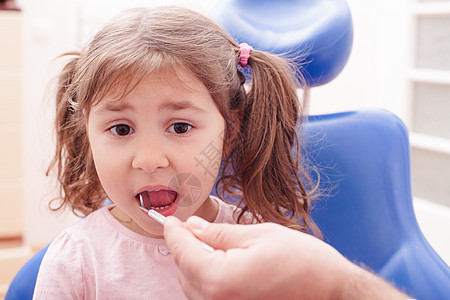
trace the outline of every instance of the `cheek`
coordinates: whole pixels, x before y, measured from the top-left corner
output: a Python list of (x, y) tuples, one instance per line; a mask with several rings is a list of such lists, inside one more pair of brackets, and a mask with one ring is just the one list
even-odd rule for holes
[(217, 177), (220, 167), (222, 156), (223, 141), (218, 133), (215, 131), (189, 146), (190, 150), (185, 150), (183, 155), (178, 155), (178, 163), (176, 168), (177, 176), (178, 177), (176, 181), (183, 189), (182, 194), (184, 198), (182, 202), (181, 206), (191, 206), (199, 205), (195, 203), (202, 199), (206, 199), (211, 192)]
[(101, 185), (108, 198), (117, 205), (127, 205), (132, 202), (125, 201), (125, 203), (123, 199), (128, 199), (128, 190), (127, 185), (128, 179), (128, 175), (124, 168), (122, 164), (120, 164), (120, 159), (113, 159), (105, 153), (97, 153), (97, 156), (94, 156), (94, 162), (98, 177)]
[(117, 181), (121, 179), (120, 172), (120, 156), (116, 156), (112, 155), (110, 147), (107, 147), (101, 143), (98, 143), (99, 139), (92, 135), (92, 139), (90, 136), (90, 141), (91, 153), (94, 165), (101, 184), (105, 191), (109, 195), (112, 189), (117, 185)]
[(204, 147), (200, 149), (200, 150), (194, 158), (195, 162), (195, 170), (201, 177), (203, 182), (210, 184), (214, 184), (215, 181), (220, 168), (222, 158), (223, 150), (223, 142), (219, 137), (213, 141), (210, 141), (204, 144)]
[[(93, 155), (93, 159), (96, 170), (101, 184), (105, 190), (108, 195), (109, 193), (109, 188), (114, 185), (114, 179), (117, 175), (118, 174), (114, 172), (114, 164), (108, 163), (106, 162), (108, 161), (104, 155), (99, 155), (99, 153), (94, 151)], [(113, 177), (112, 174), (116, 174)]]

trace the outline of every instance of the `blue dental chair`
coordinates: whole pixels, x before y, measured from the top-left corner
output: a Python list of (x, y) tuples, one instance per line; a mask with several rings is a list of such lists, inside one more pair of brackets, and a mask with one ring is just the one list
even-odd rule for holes
[[(402, 122), (389, 112), (377, 110), (309, 117), (305, 125), (305, 156), (313, 165), (318, 167), (322, 180), (321, 187), (324, 193), (313, 210), (312, 216), (322, 231), (325, 240), (352, 261), (365, 265), (412, 296), (421, 299), (450, 299), (450, 269), (428, 244), (419, 229), (412, 206), (410, 163), (410, 149), (407, 130)], [(221, 2), (212, 15), (237, 41), (249, 43), (253, 48), (291, 57), (296, 55), (304, 61), (298, 61), (297, 69), (305, 75), (306, 89), (325, 84), (332, 80), (341, 72), (350, 55), (353, 39), (353, 27), (350, 9), (344, 0), (282, 0), (278, 1), (262, 0), (227, 0)]]
[[(371, 110), (309, 117), (304, 126), (305, 157), (320, 171), (323, 196), (316, 202), (312, 215), (322, 232), (325, 240), (352, 261), (365, 265), (416, 299), (446, 299), (450, 294), (450, 269), (433, 250), (422, 235), (416, 221), (412, 205), (410, 170), (410, 154), (407, 130), (401, 121), (389, 112), (381, 110)], [(350, 53), (352, 41), (352, 24), (349, 8), (343, 0), (306, 0), (300, 1), (234, 0), (221, 2), (214, 12), (214, 18), (240, 42), (247, 42), (255, 48), (280, 53), (291, 53), (308, 50), (302, 70), (307, 72), (306, 80), (309, 87), (325, 84), (337, 76), (345, 65)], [(34, 256), (16, 275), (6, 295), (6, 300), (32, 298), (36, 277), (47, 246)]]

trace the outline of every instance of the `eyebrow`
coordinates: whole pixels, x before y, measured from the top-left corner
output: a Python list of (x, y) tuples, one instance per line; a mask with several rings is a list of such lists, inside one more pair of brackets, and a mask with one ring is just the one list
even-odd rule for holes
[(100, 105), (100, 106), (96, 111), (96, 113), (100, 113), (101, 114), (107, 112), (119, 112), (123, 111), (128, 110), (134, 111), (133, 107), (130, 105), (122, 101), (118, 102), (109, 102), (109, 100), (106, 104)]
[[(169, 101), (164, 103), (159, 107), (159, 111), (164, 110), (172, 110), (174, 111), (191, 109), (200, 112), (207, 112), (207, 110), (188, 101)], [(109, 102), (100, 106), (95, 112), (101, 114), (107, 112), (119, 112), (123, 111), (128, 110), (134, 111), (135, 110), (132, 106), (127, 103), (122, 101), (118, 102)]]
[(175, 110), (182, 110), (189, 109), (194, 110), (200, 112), (207, 112), (207, 110), (201, 107), (196, 105), (193, 103), (189, 101), (170, 101), (163, 103), (159, 108), (159, 110), (163, 110), (165, 109), (177, 111)]

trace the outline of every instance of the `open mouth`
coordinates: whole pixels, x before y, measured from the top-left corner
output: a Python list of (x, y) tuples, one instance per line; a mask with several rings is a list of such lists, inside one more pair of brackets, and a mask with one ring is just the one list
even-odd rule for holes
[(155, 210), (166, 216), (172, 214), (172, 209), (174, 212), (177, 208), (173, 206), (175, 206), (178, 194), (177, 192), (170, 190), (160, 189), (162, 190), (146, 191), (142, 192), (136, 196), (138, 197), (140, 206), (148, 210), (154, 209)]

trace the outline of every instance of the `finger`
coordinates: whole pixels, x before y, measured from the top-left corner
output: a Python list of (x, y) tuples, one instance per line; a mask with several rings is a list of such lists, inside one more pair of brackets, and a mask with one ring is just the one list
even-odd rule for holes
[(188, 230), (184, 227), (180, 220), (173, 217), (167, 217), (164, 226), (164, 234), (168, 247), (172, 254), (175, 262), (183, 276), (184, 277), (189, 279), (190, 283), (191, 289), (199, 290), (209, 268), (213, 259), (213, 254), (207, 251), (199, 240)]
[(248, 225), (226, 224), (220, 224), (210, 223), (201, 218), (196, 216), (191, 216), (186, 222), (186, 227), (199, 239), (217, 249), (225, 250), (233, 248), (246, 248), (253, 244), (255, 239), (265, 235), (271, 227), (270, 226), (275, 224), (256, 224)]
[(179, 269), (178, 271), (178, 279), (185, 295), (191, 300), (198, 300), (203, 299), (199, 290), (192, 285), (191, 278), (186, 278), (186, 276)]

